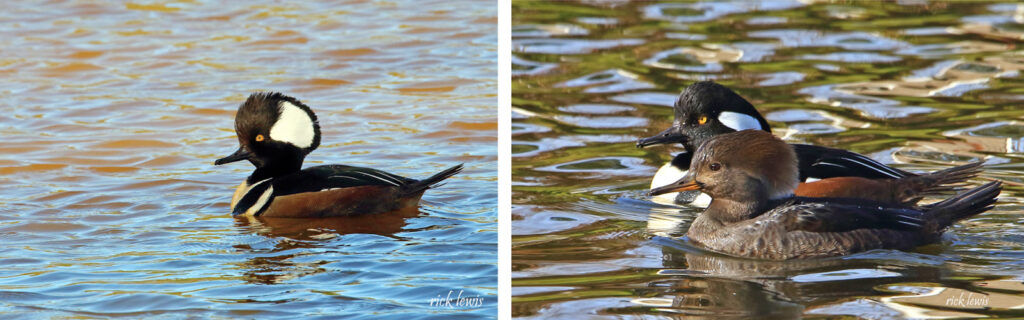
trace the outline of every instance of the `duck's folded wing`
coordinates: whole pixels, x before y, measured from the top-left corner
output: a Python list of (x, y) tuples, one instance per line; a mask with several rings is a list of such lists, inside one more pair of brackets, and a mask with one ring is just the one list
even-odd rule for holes
[(845, 150), (805, 144), (792, 144), (801, 164), (801, 180), (811, 177), (821, 179), (831, 177), (854, 176), (875, 179), (894, 179), (916, 175), (913, 173), (890, 167), (865, 156)]
[(888, 229), (909, 231), (920, 230), (925, 223), (923, 213), (914, 209), (906, 208), (881, 206), (870, 203), (860, 204), (824, 202), (806, 202), (802, 203), (796, 203), (774, 209), (769, 214), (782, 220), (788, 231), (829, 232), (844, 232), (859, 229)]
[(366, 186), (389, 186), (401, 188), (417, 181), (382, 171), (370, 168), (339, 165), (327, 165), (308, 168), (276, 180), (274, 186), (277, 194), (287, 194), (307, 192), (313, 192), (333, 189)]

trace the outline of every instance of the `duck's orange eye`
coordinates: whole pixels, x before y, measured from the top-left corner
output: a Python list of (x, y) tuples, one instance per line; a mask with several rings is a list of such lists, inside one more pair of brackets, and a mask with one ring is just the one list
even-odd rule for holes
[(703, 115), (698, 118), (698, 123), (699, 125), (703, 125), (703, 124), (707, 123), (708, 119), (709, 118), (705, 115)]
[(260, 134), (256, 136), (255, 139), (257, 142), (261, 142), (265, 140), (265, 137), (261, 134)]

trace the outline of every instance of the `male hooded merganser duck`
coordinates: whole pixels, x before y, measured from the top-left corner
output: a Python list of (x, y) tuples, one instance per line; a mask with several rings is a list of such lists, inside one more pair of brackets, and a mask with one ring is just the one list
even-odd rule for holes
[(300, 169), (305, 156), (318, 147), (321, 139), (317, 118), (310, 108), (293, 97), (275, 93), (253, 93), (238, 109), (235, 120), (235, 130), (241, 147), (233, 154), (215, 161), (215, 166), (246, 159), (257, 168), (235, 191), (231, 204), (232, 215), (303, 218), (345, 216), (386, 212), (416, 206), (425, 190), (437, 186), (442, 181), (461, 171), (462, 163), (422, 180), (410, 179), (374, 169), (341, 165), (324, 165)]
[(699, 190), (711, 196), (712, 200), (707, 209), (695, 219), (687, 233), (691, 240), (711, 250), (735, 256), (776, 260), (844, 255), (874, 249), (909, 249), (938, 241), (942, 232), (955, 222), (991, 209), (1001, 189), (1001, 182), (994, 181), (939, 202), (921, 207), (894, 205), (862, 199), (844, 198), (810, 198), (793, 196), (799, 182), (798, 157), (793, 147), (767, 132), (756, 130), (746, 130), (716, 136), (697, 149), (688, 175), (673, 184), (652, 190), (653, 194), (694, 190)]
[[(672, 161), (658, 170), (651, 184), (651, 189), (676, 181), (684, 175), (689, 168), (693, 152), (704, 142), (718, 135), (743, 130), (759, 130), (771, 132), (769, 124), (759, 112), (745, 99), (725, 86), (709, 81), (703, 81), (692, 84), (681, 93), (674, 105), (674, 121), (673, 126), (655, 136), (638, 140), (637, 147), (642, 147), (660, 144), (681, 143), (686, 151), (675, 156)], [(804, 144), (793, 144), (799, 160), (799, 168), (800, 180), (847, 176), (874, 179), (884, 178), (895, 179), (917, 175), (912, 173), (887, 166), (865, 156), (845, 150)], [(658, 198), (678, 203), (706, 207), (710, 198), (697, 192), (664, 194)]]

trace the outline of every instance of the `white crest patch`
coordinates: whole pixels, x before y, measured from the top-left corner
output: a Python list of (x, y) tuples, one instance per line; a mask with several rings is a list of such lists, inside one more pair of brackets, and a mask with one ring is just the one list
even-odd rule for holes
[(726, 111), (724, 111), (719, 114), (718, 119), (722, 124), (737, 131), (748, 130), (764, 130), (769, 129), (762, 127), (760, 122), (755, 118), (749, 115), (741, 113)]
[(313, 122), (309, 115), (302, 109), (289, 102), (285, 101), (281, 103), (281, 113), (277, 121), (272, 127), (270, 131), (270, 138), (278, 141), (287, 142), (302, 148), (308, 148), (313, 144), (314, 136), (314, 127)]

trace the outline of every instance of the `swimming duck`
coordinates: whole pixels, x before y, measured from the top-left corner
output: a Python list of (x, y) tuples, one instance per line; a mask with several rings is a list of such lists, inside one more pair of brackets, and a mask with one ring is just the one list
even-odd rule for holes
[[(651, 187), (653, 189), (675, 181), (684, 176), (689, 169), (693, 153), (702, 143), (718, 135), (743, 130), (756, 130), (772, 132), (768, 122), (747, 100), (728, 88), (711, 81), (702, 81), (691, 84), (680, 94), (674, 105), (674, 121), (673, 126), (654, 136), (638, 140), (637, 147), (674, 143), (681, 143), (686, 151), (675, 156), (671, 161), (660, 168), (652, 180)], [(887, 166), (865, 156), (847, 150), (802, 144), (792, 144), (798, 158), (800, 180), (847, 176), (874, 179), (897, 179), (917, 174)], [(705, 195), (695, 192), (687, 193), (670, 193), (657, 196), (663, 200), (705, 207), (710, 199)]]
[(462, 170), (462, 163), (421, 180), (406, 178), (376, 169), (343, 165), (323, 165), (300, 169), (305, 157), (319, 146), (321, 139), (320, 128), (315, 114), (310, 108), (295, 98), (276, 92), (252, 94), (238, 109), (235, 120), (235, 130), (240, 146), (233, 154), (215, 161), (215, 166), (247, 159), (256, 167), (254, 172), (237, 187), (231, 202), (232, 215), (303, 218), (346, 216), (386, 212), (416, 206), (425, 190), (439, 186), (441, 182)]
[(696, 190), (707, 193), (712, 199), (708, 208), (695, 219), (686, 234), (690, 240), (713, 251), (735, 256), (775, 260), (837, 256), (875, 249), (891, 249), (908, 250), (921, 245), (937, 242), (943, 231), (956, 222), (991, 209), (1001, 189), (1001, 182), (994, 181), (966, 191), (943, 201), (919, 207), (902, 206), (855, 198), (807, 198), (793, 195), (800, 181), (798, 156), (793, 147), (767, 132), (759, 130), (745, 130), (715, 136), (696, 150), (690, 172), (682, 179), (672, 184), (652, 190), (651, 194)]

